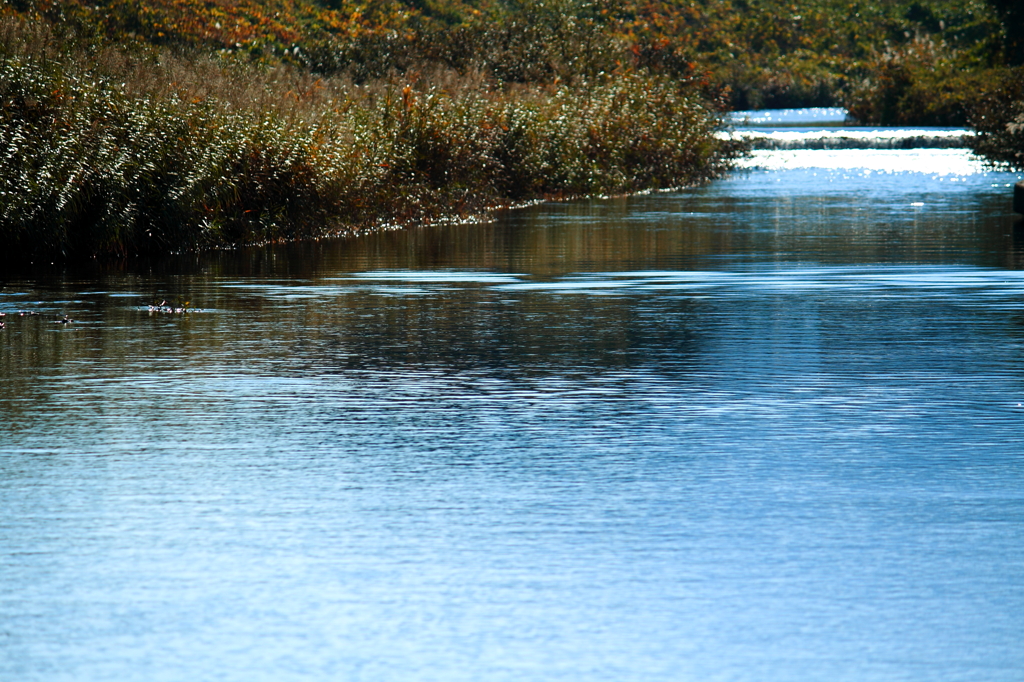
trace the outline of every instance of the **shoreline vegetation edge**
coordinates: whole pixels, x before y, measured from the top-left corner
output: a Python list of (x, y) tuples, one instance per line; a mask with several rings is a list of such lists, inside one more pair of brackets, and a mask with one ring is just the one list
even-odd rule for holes
[(639, 73), (605, 74), (568, 83), (496, 85), (480, 75), (439, 70), (409, 73), (359, 85), (344, 77), (319, 78), (287, 66), (272, 68), (226, 63), (210, 56), (182, 57), (163, 50), (139, 58), (115, 47), (90, 52), (71, 48), (45, 25), (7, 18), (0, 21), (0, 249), (10, 258), (72, 259), (164, 253), (318, 238), (376, 227), (464, 219), (508, 205), (544, 199), (635, 193), (701, 183), (727, 170), (744, 145), (715, 137), (725, 124), (723, 116), (701, 92), (701, 83)]
[(369, 8), (342, 0), (246, 0), (216, 7), (187, 0), (0, 0), (0, 258), (54, 260), (181, 252), (292, 240), (307, 240), (377, 228), (471, 219), (502, 207), (542, 200), (630, 194), (702, 183), (725, 172), (750, 144), (727, 134), (729, 108), (844, 106), (863, 125), (971, 125), (970, 147), (995, 165), (1024, 170), (1024, 44), (1018, 39), (1019, 7), (1002, 0), (897, 0), (893, 2), (818, 0), (644, 0), (388, 0)]

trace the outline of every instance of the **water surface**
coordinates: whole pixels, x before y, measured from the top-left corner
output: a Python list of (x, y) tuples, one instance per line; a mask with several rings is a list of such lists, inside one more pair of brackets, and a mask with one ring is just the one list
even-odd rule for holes
[[(0, 295), (6, 326), (0, 335), (0, 680), (62, 680), (1021, 680), (1024, 635), (1024, 228), (1009, 211), (1013, 174), (987, 171), (964, 151), (764, 151), (727, 180), (671, 193), (534, 207), (501, 215), (489, 224), (432, 226), (338, 241), (195, 256), (115, 269), (8, 276)], [(197, 309), (180, 315), (148, 309), (161, 301)]]
[(849, 120), (849, 113), (845, 108), (837, 107), (814, 107), (810, 108), (786, 109), (772, 109), (737, 111), (729, 113), (730, 120), (738, 125), (771, 126), (831, 125), (842, 124)]

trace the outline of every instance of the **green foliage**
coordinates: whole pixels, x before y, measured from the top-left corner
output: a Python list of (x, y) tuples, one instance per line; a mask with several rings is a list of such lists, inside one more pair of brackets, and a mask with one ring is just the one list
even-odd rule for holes
[(870, 78), (865, 78), (851, 93), (847, 100), (852, 117), (864, 122), (885, 125), (909, 125), (960, 126), (969, 124), (980, 97), (999, 88), (1002, 81), (1010, 71), (1005, 67), (988, 67), (965, 70), (954, 60), (945, 55), (931, 41), (919, 41), (877, 56), (869, 65)]
[(607, 76), (560, 86), (497, 88), (451, 72), (393, 78), (362, 86), (342, 78), (319, 80), (287, 67), (272, 69), (204, 58), (182, 59), (165, 52), (133, 57), (117, 50), (83, 52), (38, 26), (7, 20), (0, 27), (0, 247), (9, 254), (85, 254), (155, 252), (322, 236), (339, 230), (465, 216), (499, 204), (542, 197), (629, 192), (698, 182), (726, 168), (733, 151), (713, 137), (720, 124), (692, 84), (644, 75)]
[(458, 24), (415, 30), (381, 30), (356, 32), (343, 36), (333, 34), (303, 47), (302, 56), (313, 71), (324, 74), (346, 73), (358, 83), (385, 78), (392, 74), (424, 69), (426, 65), (456, 70), (461, 73), (480, 72), (499, 82), (510, 83), (566, 82), (578, 77), (588, 77), (614, 70), (621, 65), (628, 52), (626, 43), (611, 32), (595, 18), (592, 4), (583, 0), (528, 0), (511, 9), (471, 14)]
[[(889, 103), (867, 102), (870, 90), (893, 89), (890, 80), (905, 81), (892, 67), (906, 61), (913, 72), (924, 48), (949, 74), (995, 67), (1018, 57), (1019, 2), (1007, 0), (525, 0), (388, 0), (360, 4), (349, 0), (235, 0), (230, 4), (183, 0), (0, 0), (88, 35), (120, 43), (137, 42), (207, 50), (218, 49), (239, 59), (272, 64), (283, 62), (300, 65), (322, 75), (344, 74), (360, 84), (414, 71), (452, 69), (464, 74), (478, 72), (500, 83), (563, 83), (604, 73), (643, 72), (688, 79), (708, 75), (708, 92), (725, 89), (732, 108), (753, 108), (849, 104), (862, 111), (888, 113)], [(925, 87), (918, 95), (886, 94), (886, 102), (913, 104), (894, 118), (910, 119), (922, 110), (932, 120), (962, 120), (960, 106), (946, 102), (928, 103)], [(962, 99), (968, 92), (939, 99)]]
[(994, 8), (1003, 25), (1003, 33), (1006, 62), (1010, 65), (1024, 65), (1024, 34), (1021, 33), (1024, 26), (1024, 4), (1017, 0), (989, 0), (989, 4)]
[(691, 62), (709, 70), (714, 80), (731, 88), (730, 103), (734, 108), (789, 107), (847, 103), (855, 90), (871, 87), (875, 76), (874, 65), (888, 53), (903, 51), (918, 42), (930, 43), (942, 58), (965, 71), (995, 65), (1000, 55), (999, 23), (992, 9), (981, 0), (655, 0), (647, 3), (617, 4), (617, 30), (642, 52), (656, 45), (658, 52), (673, 54), (673, 63)]
[(995, 87), (980, 95), (972, 111), (972, 123), (977, 132), (973, 145), (975, 151), (996, 163), (1024, 172), (1024, 66), (1019, 66), (1005, 71)]

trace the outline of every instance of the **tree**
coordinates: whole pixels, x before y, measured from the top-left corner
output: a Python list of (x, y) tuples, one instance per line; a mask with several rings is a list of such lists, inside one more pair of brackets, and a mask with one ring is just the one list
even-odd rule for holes
[(1024, 0), (988, 0), (989, 4), (995, 9), (1003, 25), (1004, 31), (1004, 40), (1005, 58), (1008, 65), (1024, 65)]

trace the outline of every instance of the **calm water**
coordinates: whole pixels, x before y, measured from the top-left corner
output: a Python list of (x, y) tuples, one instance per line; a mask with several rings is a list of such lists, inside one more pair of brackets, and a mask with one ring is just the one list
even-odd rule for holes
[[(40, 680), (628, 680), (647, 681), (1024, 680), (1024, 225), (1009, 212), (1012, 174), (984, 172), (961, 150), (760, 151), (745, 170), (707, 187), (634, 198), (539, 206), (504, 214), (491, 224), (431, 227), (336, 242), (190, 257), (118, 270), (8, 275), (0, 296), (6, 327), (0, 336), (0, 680)], [(147, 304), (164, 300), (200, 308), (186, 315), (149, 312)]]

